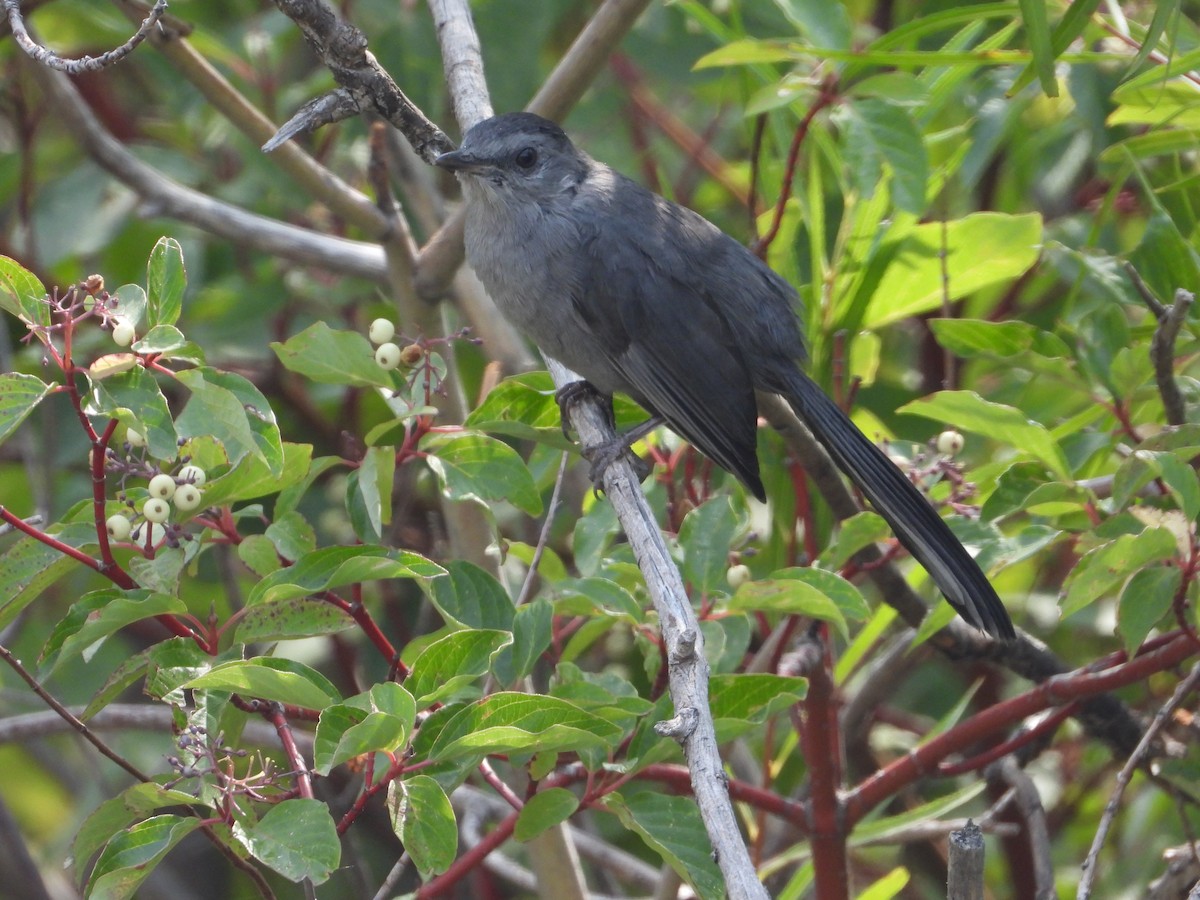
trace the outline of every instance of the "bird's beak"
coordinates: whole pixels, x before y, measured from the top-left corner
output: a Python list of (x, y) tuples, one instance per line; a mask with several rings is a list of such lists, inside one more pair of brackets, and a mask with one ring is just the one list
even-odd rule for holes
[(460, 149), (441, 154), (434, 160), (434, 164), (451, 172), (472, 171), (479, 168), (482, 163), (472, 155)]

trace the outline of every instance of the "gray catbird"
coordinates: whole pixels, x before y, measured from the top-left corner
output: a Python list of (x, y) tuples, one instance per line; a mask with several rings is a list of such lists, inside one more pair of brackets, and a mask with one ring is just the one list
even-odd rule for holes
[(526, 112), (485, 119), (468, 131), (460, 149), (441, 155), (435, 163), (459, 174), (467, 207), (466, 257), (501, 311), (548, 354), (578, 373), (601, 393), (624, 392), (741, 480), (761, 500), (764, 496), (756, 452), (756, 389), (781, 394), (935, 580), (957, 611), (971, 624), (1001, 638), (1013, 638), (1013, 625), (990, 583), (926, 498), (798, 366), (805, 356), (793, 289), (751, 252), (696, 213), (652, 193), (578, 150), (556, 124)]

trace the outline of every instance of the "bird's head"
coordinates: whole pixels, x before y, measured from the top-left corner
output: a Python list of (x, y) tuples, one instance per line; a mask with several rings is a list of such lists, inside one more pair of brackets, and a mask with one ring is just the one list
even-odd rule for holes
[(575, 187), (587, 174), (589, 158), (577, 150), (559, 126), (545, 118), (529, 113), (510, 113), (483, 120), (468, 130), (459, 149), (440, 155), (434, 164), (458, 174), (470, 199), (472, 190), (477, 188), (486, 197), (545, 201), (573, 191)]

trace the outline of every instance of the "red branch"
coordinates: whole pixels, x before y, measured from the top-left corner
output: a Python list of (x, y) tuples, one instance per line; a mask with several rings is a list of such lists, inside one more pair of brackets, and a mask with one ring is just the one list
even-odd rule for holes
[(1180, 635), (1158, 649), (1144, 654), (1106, 671), (1069, 673), (1051, 678), (1022, 695), (986, 709), (885, 767), (866, 779), (845, 798), (845, 827), (849, 830), (877, 805), (892, 796), (903, 786), (925, 775), (934, 773), (938, 763), (948, 755), (1020, 720), (1049, 708), (1099, 694), (1143, 680), (1151, 674), (1171, 668), (1196, 653), (1197, 649), (1188, 636)]

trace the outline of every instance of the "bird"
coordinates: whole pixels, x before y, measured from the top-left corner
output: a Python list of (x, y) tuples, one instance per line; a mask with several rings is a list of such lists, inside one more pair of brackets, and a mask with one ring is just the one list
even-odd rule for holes
[(568, 366), (604, 397), (623, 392), (742, 482), (760, 501), (765, 499), (757, 455), (757, 390), (781, 395), (833, 459), (895, 532), (902, 545), (924, 566), (955, 610), (972, 626), (1004, 641), (1016, 637), (1011, 619), (987, 577), (923, 494), (803, 370), (806, 353), (798, 314), (799, 298), (791, 285), (742, 244), (700, 215), (649, 190), (578, 149), (558, 124), (530, 112), (493, 115), (470, 128), (457, 149), (439, 155), (434, 164), (456, 174), (465, 200), (465, 257), (502, 313), (547, 355)]

